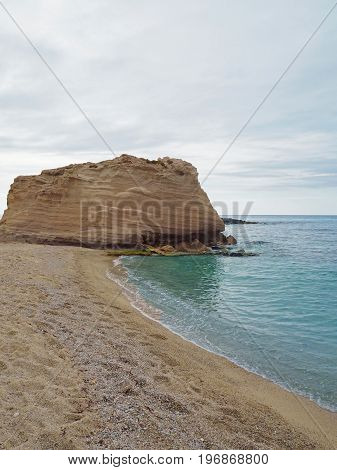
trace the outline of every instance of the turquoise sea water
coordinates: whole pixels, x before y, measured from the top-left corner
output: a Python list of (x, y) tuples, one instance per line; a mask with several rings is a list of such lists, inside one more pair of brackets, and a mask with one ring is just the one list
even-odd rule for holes
[(226, 232), (238, 237), (239, 247), (260, 254), (255, 257), (192, 256), (184, 257), (133, 257), (123, 258), (123, 264), (128, 270), (129, 280), (146, 300), (161, 311), (159, 320), (171, 329), (186, 338), (212, 351), (223, 355), (244, 367), (276, 382), (288, 389), (309, 397), (323, 406), (337, 411), (337, 216), (255, 216), (248, 219), (263, 222), (257, 225), (228, 226)]

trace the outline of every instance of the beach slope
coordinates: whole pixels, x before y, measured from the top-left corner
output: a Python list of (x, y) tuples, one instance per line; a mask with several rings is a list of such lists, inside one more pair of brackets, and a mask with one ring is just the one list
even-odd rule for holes
[(107, 278), (106, 273), (111, 266), (111, 260), (104, 252), (81, 248), (12, 243), (0, 243), (0, 281), (1, 348), (0, 367), (0, 448), (81, 448), (142, 449), (146, 448), (217, 449), (292, 449), (337, 448), (337, 415), (322, 409), (306, 399), (292, 394), (214, 354), (208, 352), (170, 332), (157, 322), (142, 315), (132, 307), (118, 285)]

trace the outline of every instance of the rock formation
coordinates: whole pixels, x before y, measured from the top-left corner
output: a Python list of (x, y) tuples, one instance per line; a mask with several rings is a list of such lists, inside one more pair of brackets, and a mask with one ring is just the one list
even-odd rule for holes
[(253, 221), (249, 221), (241, 219), (237, 219), (226, 217), (221, 217), (224, 222), (226, 225), (249, 224), (257, 224), (260, 222)]
[(23, 240), (40, 243), (81, 245), (91, 247), (129, 247), (143, 244), (152, 245), (170, 245), (175, 246), (182, 242), (191, 243), (197, 240), (206, 245), (216, 243), (224, 227), (224, 223), (213, 208), (206, 194), (199, 185), (197, 170), (190, 164), (184, 161), (167, 157), (153, 161), (126, 155), (99, 163), (76, 164), (53, 170), (45, 170), (38, 176), (18, 176), (11, 187), (8, 197), (8, 207), (0, 223), (0, 238)]
[(231, 235), (228, 236), (224, 238), (227, 240), (223, 243), (225, 244), (230, 245), (236, 245), (237, 243), (237, 241), (235, 237)]

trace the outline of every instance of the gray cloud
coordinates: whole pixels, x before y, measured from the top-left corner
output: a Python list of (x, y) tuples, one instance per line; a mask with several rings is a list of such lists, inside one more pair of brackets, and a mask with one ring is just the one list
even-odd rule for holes
[[(277, 1), (257, 0), (250, 2), (227, 0), (193, 0), (165, 2), (161, 0), (67, 1), (39, 0), (23, 2), (8, 0), (5, 4), (116, 152), (127, 152), (153, 157), (168, 155), (187, 159), (197, 166), (202, 178), (331, 6), (330, 1)], [(294, 210), (294, 203), (284, 201), (284, 211), (306, 213), (306, 199), (317, 199), (316, 211), (325, 213), (336, 190), (336, 80), (337, 60), (335, 55), (337, 14), (333, 14), (241, 137), (204, 185), (212, 198), (230, 201), (255, 200), (254, 212), (274, 212), (281, 194), (286, 189), (300, 201)], [(46, 168), (79, 161), (98, 161), (109, 157), (109, 152), (5, 14), (0, 10), (0, 110), (0, 212), (5, 206), (5, 198), (10, 183), (17, 174), (34, 173)], [(317, 198), (317, 187), (327, 194)]]

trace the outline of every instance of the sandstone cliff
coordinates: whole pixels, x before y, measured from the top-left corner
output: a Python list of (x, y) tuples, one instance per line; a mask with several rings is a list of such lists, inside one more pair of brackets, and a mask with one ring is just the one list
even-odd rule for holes
[(71, 244), (96, 247), (135, 246), (141, 244), (159, 245), (168, 243), (174, 245), (184, 241), (191, 242), (196, 239), (208, 245), (215, 242), (224, 228), (224, 224), (213, 208), (206, 194), (200, 186), (196, 169), (190, 164), (184, 161), (167, 157), (153, 161), (126, 155), (96, 164), (92, 163), (78, 164), (52, 170), (46, 170), (36, 176), (23, 176), (17, 177), (11, 187), (8, 197), (8, 207), (0, 223), (0, 238), (26, 240), (30, 242), (60, 244)]

